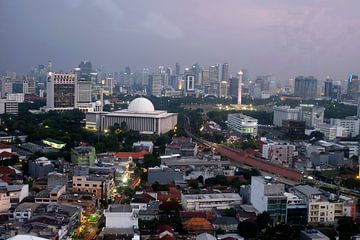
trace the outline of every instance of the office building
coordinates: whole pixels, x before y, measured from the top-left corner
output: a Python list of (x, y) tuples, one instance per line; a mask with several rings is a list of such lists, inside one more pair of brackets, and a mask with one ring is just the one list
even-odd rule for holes
[[(104, 112), (100, 113), (100, 126), (95, 123), (91, 124), (99, 128), (103, 131), (107, 131), (108, 129), (116, 124), (120, 125), (122, 124), (126, 124), (127, 129), (138, 131), (144, 134), (161, 134), (166, 133), (173, 129), (177, 123), (177, 113), (169, 113), (166, 111), (159, 110), (155, 110), (153, 104), (148, 99), (144, 98), (136, 98), (129, 104), (128, 109), (112, 112)], [(92, 121), (96, 121), (96, 117), (95, 119), (93, 115), (97, 113), (86, 113), (86, 125), (92, 123)]]
[(205, 87), (205, 86), (209, 86), (210, 84), (210, 82), (209, 69), (203, 69), (201, 72), (202, 85)]
[(274, 106), (273, 109), (274, 110), (273, 117), (273, 125), (278, 127), (282, 127), (283, 121), (286, 120), (298, 120), (299, 118), (300, 108), (292, 108), (289, 106)]
[(0, 99), (0, 114), (18, 114), (18, 107), (19, 103), (16, 100)]
[(196, 211), (218, 209), (228, 209), (242, 204), (242, 199), (240, 195), (236, 193), (217, 193), (195, 194), (191, 194), (181, 193), (181, 202), (183, 209), (192, 211)]
[(307, 128), (313, 128), (317, 126), (318, 124), (322, 124), (324, 120), (324, 113), (325, 109), (324, 107), (320, 107), (310, 104), (300, 104), (300, 107), (299, 120), (305, 121), (305, 124)]
[(238, 96), (238, 90), (239, 82), (239, 78), (235, 77), (231, 77), (229, 80), (229, 90), (228, 95), (232, 98), (236, 98), (237, 100)]
[(155, 96), (161, 96), (162, 88), (162, 82), (164, 82), (165, 74), (151, 74), (149, 77), (149, 94)]
[(222, 64), (222, 66), (221, 79), (219, 80), (224, 81), (228, 81), (229, 79), (229, 64), (227, 63), (226, 63)]
[(92, 66), (91, 62), (87, 60), (82, 60), (79, 65), (80, 73), (78, 77), (79, 80), (88, 81), (90, 81), (91, 77), (92, 70)]
[(335, 125), (324, 123), (320, 123), (316, 125), (315, 129), (323, 133), (324, 135), (324, 139), (327, 140), (332, 140), (338, 137), (346, 137), (347, 133), (346, 129), (343, 127), (339, 125)]
[(181, 70), (180, 63), (176, 63), (175, 66), (175, 75), (178, 77), (180, 74)]
[(241, 114), (228, 114), (228, 126), (230, 129), (238, 132), (242, 135), (246, 135), (257, 136), (258, 122), (258, 120), (248, 116)]
[(75, 108), (75, 87), (77, 80), (76, 74), (66, 74), (49, 72), (48, 76), (47, 85), (47, 101), (46, 108), (50, 110), (67, 110)]
[(344, 119), (336, 119), (332, 118), (330, 119), (330, 123), (331, 125), (340, 126), (344, 128), (346, 132), (345, 135), (348, 137), (355, 137), (359, 135), (360, 125), (360, 119), (353, 117), (348, 117)]
[(311, 99), (315, 99), (317, 96), (317, 78), (316, 80), (313, 76), (307, 77), (300, 76), (295, 78), (295, 84), (294, 95), (297, 96), (298, 96), (305, 100)]
[(250, 195), (251, 203), (256, 209), (260, 213), (267, 211), (275, 224), (278, 223), (286, 223), (287, 207), (287, 198), (284, 194), (285, 190), (284, 184), (276, 182), (275, 180), (268, 176), (251, 176), (251, 191)]
[(359, 118), (360, 120), (360, 96), (357, 100), (357, 118)]

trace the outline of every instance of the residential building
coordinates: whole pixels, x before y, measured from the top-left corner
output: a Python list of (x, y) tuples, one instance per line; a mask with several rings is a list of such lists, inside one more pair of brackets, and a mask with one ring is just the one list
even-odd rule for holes
[(50, 172), (47, 177), (47, 189), (50, 190), (57, 186), (57, 185), (66, 186), (68, 185), (68, 176), (66, 173)]
[(295, 152), (295, 145), (290, 144), (286, 143), (269, 143), (267, 144), (263, 144), (262, 147), (262, 157), (269, 160), (274, 163), (284, 166), (288, 167), (292, 167), (293, 165), (293, 160)]
[(258, 120), (248, 116), (241, 114), (228, 114), (228, 126), (230, 129), (240, 133), (242, 135), (246, 135), (257, 136), (258, 124)]
[(77, 147), (71, 149), (71, 160), (73, 164), (85, 166), (91, 166), (95, 165), (96, 155), (95, 148), (91, 146), (87, 146), (86, 145)]
[(104, 212), (105, 220), (106, 218), (105, 228), (121, 228), (125, 229), (129, 228), (134, 229), (138, 229), (138, 214), (134, 211), (130, 205), (109, 205), (107, 209)]
[(299, 120), (299, 118), (300, 108), (292, 108), (289, 106), (274, 106), (273, 109), (274, 110), (273, 117), (273, 125), (278, 127), (282, 127), (283, 121), (284, 120)]
[(54, 189), (48, 190), (48, 189), (41, 191), (35, 195), (35, 203), (44, 203), (48, 204), (50, 203), (54, 203), (58, 202), (59, 197), (63, 194), (66, 193), (66, 185), (58, 185), (53, 188)]
[(313, 166), (318, 168), (323, 169), (330, 167), (334, 167), (336, 168), (344, 166), (351, 166), (351, 161), (349, 161), (349, 148), (343, 145), (337, 144), (336, 143), (323, 141), (321, 140), (312, 145), (307, 146), (306, 151), (307, 151), (307, 155), (310, 159)]
[(298, 96), (305, 100), (311, 99), (315, 99), (317, 96), (317, 84), (318, 80), (311, 76), (309, 77), (307, 77), (300, 76), (295, 78), (295, 84), (294, 95), (297, 96)]
[[(108, 131), (110, 127), (111, 127), (117, 124), (120, 125), (123, 123), (126, 124), (127, 129), (138, 131), (143, 134), (156, 134), (160, 135), (168, 132), (176, 127), (177, 121), (177, 113), (168, 113), (167, 111), (155, 110), (153, 104), (148, 99), (144, 98), (136, 98), (129, 104), (128, 109), (107, 113), (106, 112), (100, 113), (100, 117), (101, 121), (100, 126), (96, 127), (103, 131)], [(95, 113), (86, 113), (86, 122), (91, 121), (92, 117)]]
[(95, 213), (96, 208), (98, 204), (98, 201), (96, 195), (92, 193), (86, 192), (78, 192), (74, 193), (67, 193), (63, 194), (58, 198), (57, 202), (61, 204), (65, 204), (74, 205), (82, 208), (85, 215), (88, 216)]
[(251, 195), (250, 197), (251, 203), (259, 213), (268, 212), (274, 223), (286, 223), (287, 205), (287, 198), (284, 194), (285, 190), (284, 184), (276, 182), (273, 178), (266, 176), (265, 177), (261, 176), (252, 176), (251, 181)]
[(182, 193), (181, 198), (181, 202), (183, 209), (188, 210), (197, 210), (195, 211), (204, 210), (210, 210), (214, 208), (219, 209), (226, 209), (234, 207), (239, 205), (242, 203), (242, 199), (239, 194), (235, 193), (220, 193), (198, 194), (190, 194)]
[(337, 198), (335, 194), (329, 195), (329, 197), (325, 196), (325, 194), (318, 189), (307, 185), (299, 185), (290, 189), (291, 192), (305, 200), (308, 207), (308, 224), (329, 223), (334, 223), (339, 217), (346, 216), (355, 216), (355, 207), (353, 199), (341, 197)]
[(111, 177), (102, 175), (81, 175), (79, 176), (73, 176), (73, 186), (72, 191), (75, 192), (85, 192), (94, 193), (97, 197), (99, 199), (103, 200), (107, 200), (111, 198), (111, 191), (114, 184), (113, 180)]
[(330, 120), (330, 124), (333, 125), (343, 127), (346, 131), (346, 136), (349, 137), (355, 137), (359, 135), (360, 125), (360, 119), (353, 117), (348, 117), (344, 119), (337, 119), (331, 118)]

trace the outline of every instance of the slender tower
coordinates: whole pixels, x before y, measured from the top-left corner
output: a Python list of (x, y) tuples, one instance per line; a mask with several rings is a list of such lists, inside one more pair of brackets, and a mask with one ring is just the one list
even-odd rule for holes
[(238, 80), (239, 78), (238, 86), (238, 90), (237, 97), (238, 95), (237, 104), (240, 105), (242, 104), (241, 100), (242, 94), (242, 84), (243, 72), (241, 69), (238, 74)]

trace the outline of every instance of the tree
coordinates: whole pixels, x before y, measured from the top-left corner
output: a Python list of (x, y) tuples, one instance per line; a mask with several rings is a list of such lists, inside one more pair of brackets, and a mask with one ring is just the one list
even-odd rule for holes
[(238, 234), (246, 239), (255, 238), (258, 232), (258, 227), (257, 223), (246, 220), (239, 223), (238, 226), (237, 231), (238, 229)]
[(342, 217), (338, 219), (338, 225), (337, 230), (339, 231), (340, 239), (350, 239), (350, 237), (359, 233), (359, 226), (356, 224), (354, 222), (351, 217)]
[(161, 160), (157, 157), (151, 154), (146, 154), (144, 157), (144, 167), (148, 168), (153, 167), (160, 166), (161, 162)]
[(310, 140), (319, 141), (319, 140), (323, 140), (324, 138), (324, 134), (322, 132), (318, 131), (313, 131), (312, 133), (311, 131), (310, 137), (309, 135)]
[(266, 212), (261, 213), (257, 215), (256, 222), (261, 230), (264, 229), (265, 229), (272, 225), (272, 220), (268, 212), (264, 211)]

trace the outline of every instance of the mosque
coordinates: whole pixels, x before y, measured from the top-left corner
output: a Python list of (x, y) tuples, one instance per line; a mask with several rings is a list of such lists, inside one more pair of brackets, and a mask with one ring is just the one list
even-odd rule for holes
[(116, 123), (120, 125), (125, 123), (128, 129), (138, 131), (143, 134), (156, 134), (160, 135), (170, 131), (176, 126), (177, 122), (177, 113), (169, 113), (166, 111), (159, 110), (155, 110), (155, 109), (151, 101), (143, 97), (139, 97), (130, 102), (128, 109), (121, 110), (112, 112), (92, 112), (86, 113), (86, 128), (94, 128), (106, 132), (111, 127), (115, 125)]

